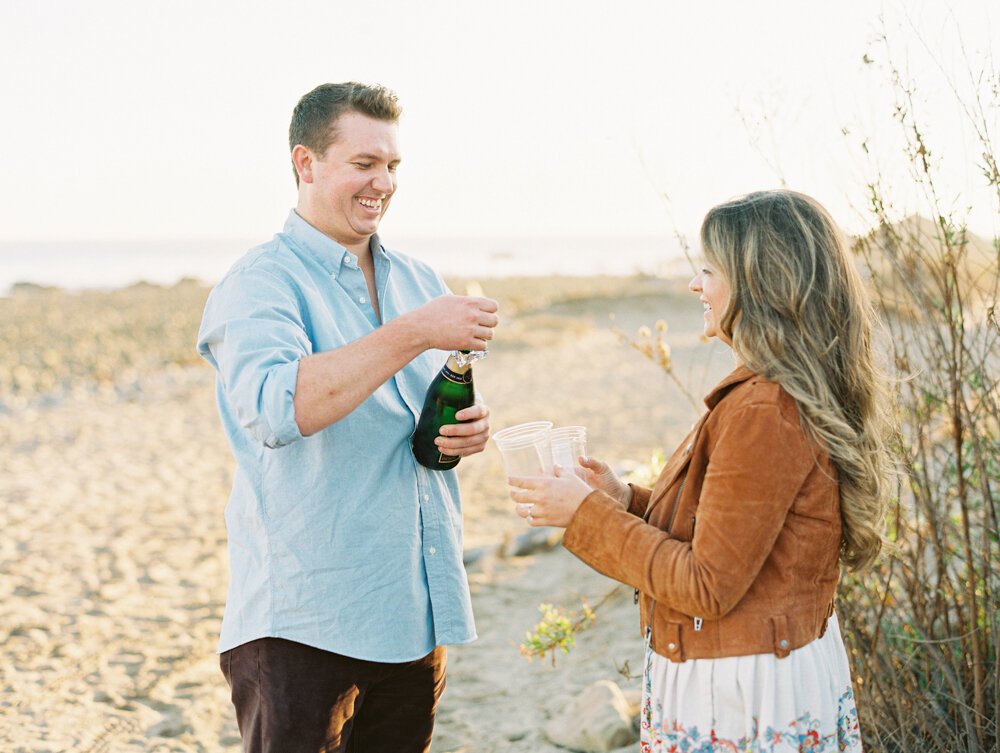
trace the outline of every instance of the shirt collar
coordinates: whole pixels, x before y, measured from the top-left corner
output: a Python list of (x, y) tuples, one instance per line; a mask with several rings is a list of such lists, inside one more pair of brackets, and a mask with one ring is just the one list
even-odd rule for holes
[[(316, 260), (329, 274), (336, 276), (343, 267), (358, 269), (358, 258), (344, 247), (304, 220), (294, 208), (290, 211), (282, 233), (291, 237), (300, 248)], [(377, 234), (372, 234), (369, 243), (369, 248), (374, 258), (377, 255), (388, 258)]]
[(745, 366), (740, 365), (720, 382), (706, 397), (704, 401), (709, 409), (714, 408), (731, 388), (756, 376), (756, 373)]

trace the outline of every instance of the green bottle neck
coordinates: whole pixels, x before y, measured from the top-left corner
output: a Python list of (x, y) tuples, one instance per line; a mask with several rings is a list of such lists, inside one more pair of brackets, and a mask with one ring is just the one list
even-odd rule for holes
[(447, 367), (450, 371), (463, 376), (472, 369), (472, 364), (470, 363), (464, 366), (460, 366), (454, 354), (449, 356), (447, 363)]

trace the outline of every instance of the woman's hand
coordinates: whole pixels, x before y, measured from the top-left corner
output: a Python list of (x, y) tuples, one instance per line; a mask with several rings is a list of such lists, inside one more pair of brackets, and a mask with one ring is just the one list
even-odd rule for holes
[(517, 514), (525, 519), (529, 525), (567, 527), (580, 504), (594, 490), (573, 472), (556, 465), (553, 470), (555, 477), (508, 477), (508, 483), (515, 488), (511, 492), (510, 496), (517, 503), (516, 508)]
[(623, 506), (628, 507), (631, 500), (631, 489), (627, 484), (623, 483), (610, 467), (605, 463), (597, 459), (581, 456), (580, 461), (583, 471), (583, 479), (594, 489), (602, 491), (620, 502)]

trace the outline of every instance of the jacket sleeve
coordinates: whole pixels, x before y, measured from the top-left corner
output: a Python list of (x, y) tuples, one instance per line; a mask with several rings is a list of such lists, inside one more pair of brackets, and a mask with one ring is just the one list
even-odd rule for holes
[(606, 494), (591, 493), (576, 512), (564, 536), (564, 546), (601, 573), (644, 591), (656, 601), (689, 615), (715, 619), (730, 612), (748, 591), (774, 546), (788, 513), (815, 461), (799, 423), (783, 417), (777, 404), (752, 404), (739, 409), (728, 418), (712, 448), (698, 504), (696, 533), (692, 542), (673, 539), (667, 533), (625, 511)]
[(651, 494), (651, 490), (647, 488), (631, 483), (629, 485), (632, 490), (632, 496), (628, 508), (629, 514), (639, 517), (643, 517), (648, 507)]
[(198, 339), (198, 352), (217, 370), (221, 390), (239, 425), (268, 448), (277, 448), (302, 438), (295, 419), (293, 402), (300, 359), (312, 353), (295, 290), (289, 284), (273, 274), (254, 266), (230, 274), (213, 290), (207, 303)]

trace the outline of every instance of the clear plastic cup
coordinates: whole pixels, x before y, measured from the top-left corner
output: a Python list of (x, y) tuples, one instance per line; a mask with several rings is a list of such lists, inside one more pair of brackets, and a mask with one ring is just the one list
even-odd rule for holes
[(559, 465), (568, 470), (579, 466), (579, 456), (586, 456), (586, 426), (565, 426), (550, 430), (550, 444), (553, 463)]
[(552, 459), (549, 435), (553, 423), (547, 421), (536, 421), (517, 425), (504, 429), (494, 434), (492, 438), (502, 455), (508, 476), (516, 477), (548, 475), (552, 475)]

